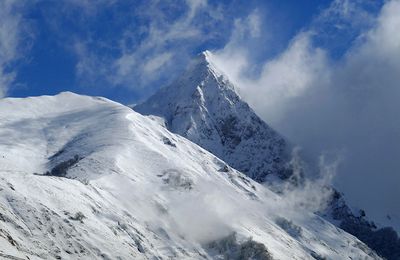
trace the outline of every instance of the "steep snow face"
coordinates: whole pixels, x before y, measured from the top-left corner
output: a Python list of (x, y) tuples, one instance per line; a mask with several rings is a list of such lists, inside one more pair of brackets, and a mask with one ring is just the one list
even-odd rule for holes
[(253, 179), (259, 181), (264, 181), (267, 175), (274, 174), (285, 179), (284, 161), (286, 156), (286, 145), (285, 140), (257, 116), (247, 104), (243, 102), (228, 79), (214, 66), (210, 60), (208, 52), (202, 52), (192, 63), (184, 74), (169, 86), (161, 89), (145, 102), (134, 107), (136, 111), (146, 115), (156, 115), (165, 118), (168, 129), (185, 137), (221, 158), (234, 168), (244, 173)]
[(23, 99), (2, 99), (0, 103), (0, 257), (14, 259), (98, 259), (222, 259), (226, 257), (233, 259), (311, 259), (380, 259), (371, 250), (354, 237), (316, 216), (298, 208), (285, 206), (290, 204), (283, 198), (231, 168), (211, 154), (186, 139), (171, 133), (155, 118), (142, 116), (128, 108), (105, 99), (81, 96), (70, 93), (65, 93), (52, 97), (47, 96)]
[[(304, 174), (313, 179), (318, 171), (316, 166), (303, 164), (298, 166), (296, 149), (293, 149), (294, 156), (288, 156), (290, 147), (285, 140), (258, 117), (253, 111), (239, 96), (230, 82), (218, 69), (213, 63), (211, 54), (206, 51), (195, 59), (184, 74), (169, 86), (161, 89), (146, 101), (134, 107), (136, 111), (146, 115), (155, 115), (163, 118), (168, 129), (187, 138), (219, 157), (230, 165), (258, 182), (271, 183), (274, 190), (284, 190), (289, 186), (306, 182)], [(328, 206), (321, 214), (333, 223), (357, 236), (389, 259), (398, 259), (400, 255), (399, 245), (400, 241), (394, 231), (390, 228), (378, 229), (368, 218), (360, 217), (353, 213), (341, 195), (337, 197), (327, 198)], [(328, 189), (334, 194), (340, 194), (332, 187)], [(384, 236), (391, 237), (382, 242)]]

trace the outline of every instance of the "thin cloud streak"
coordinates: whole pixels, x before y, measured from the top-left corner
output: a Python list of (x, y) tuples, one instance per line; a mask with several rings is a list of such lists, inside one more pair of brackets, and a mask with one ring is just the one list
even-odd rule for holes
[[(109, 86), (122, 86), (139, 90), (161, 79), (168, 80), (164, 77), (172, 78), (180, 64), (184, 64), (190, 57), (192, 48), (193, 49), (216, 36), (209, 29), (216, 23), (221, 22), (223, 17), (218, 8), (211, 8), (206, 0), (187, 0), (184, 5), (172, 4), (167, 7), (171, 9), (184, 10), (176, 17), (172, 18), (159, 7), (164, 3), (156, 1), (147, 2), (143, 5), (136, 6), (134, 11), (135, 15), (140, 21), (141, 27), (129, 26), (124, 30), (115, 48), (119, 55), (103, 56), (99, 55), (89, 47), (97, 40), (91, 38), (83, 39), (79, 38), (75, 39), (74, 50), (78, 60), (76, 68), (77, 75), (83, 82), (92, 84), (99, 80), (105, 80)], [(139, 31), (140, 41), (136, 35)]]
[(23, 31), (27, 29), (23, 24), (23, 20), (21, 14), (19, 13), (21, 6), (21, 2), (10, 0), (0, 1), (0, 97), (4, 97), (14, 81), (16, 76), (16, 72), (13, 67), (14, 63), (21, 57), (21, 40)]

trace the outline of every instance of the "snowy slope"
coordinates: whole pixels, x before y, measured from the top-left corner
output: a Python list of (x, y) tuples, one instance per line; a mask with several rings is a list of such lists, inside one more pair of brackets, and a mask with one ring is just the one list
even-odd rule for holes
[(161, 89), (146, 101), (134, 107), (136, 111), (146, 115), (156, 115), (165, 118), (167, 126), (172, 132), (177, 133), (185, 137), (221, 158), (234, 168), (244, 173), (253, 179), (259, 181), (264, 181), (267, 175), (273, 174), (283, 178), (288, 177), (284, 165), (287, 150), (287, 146), (284, 139), (257, 116), (247, 103), (243, 102), (228, 79), (215, 67), (211, 61), (209, 52), (205, 51), (196, 57), (185, 73), (170, 85)]
[[(146, 115), (155, 115), (163, 117), (167, 126), (172, 132), (180, 134), (204, 148), (256, 181), (271, 184), (274, 190), (284, 190), (289, 186), (300, 186), (319, 175), (317, 167), (309, 164), (307, 169), (303, 159), (296, 154), (296, 149), (293, 148), (294, 156), (288, 154), (293, 147), (259, 118), (247, 104), (236, 92), (232, 84), (213, 62), (212, 54), (206, 51), (196, 57), (185, 73), (169, 86), (162, 88), (145, 102), (134, 107), (136, 111)], [(368, 217), (361, 216), (349, 207), (340, 193), (330, 186), (329, 190), (335, 195), (328, 199), (327, 195), (328, 207), (320, 214), (336, 225), (355, 235), (389, 259), (400, 259), (400, 240), (395, 231), (388, 227), (384, 228), (368, 219)]]
[(168, 131), (157, 118), (145, 117), (117, 103), (101, 98), (81, 96), (70, 93), (63, 93), (53, 97), (47, 96), (22, 99), (2, 99), (0, 103), (0, 257), (11, 259), (95, 259), (221, 259), (228, 255), (233, 259), (297, 259), (380, 259), (357, 239), (313, 214), (307, 212), (229, 167), (213, 155), (187, 140)]

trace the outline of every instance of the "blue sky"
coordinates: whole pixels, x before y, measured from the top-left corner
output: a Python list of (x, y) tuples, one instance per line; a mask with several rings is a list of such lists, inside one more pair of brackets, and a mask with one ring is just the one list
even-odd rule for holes
[[(329, 5), (331, 1), (309, 0), (231, 1), (117, 1), (110, 0), (90, 1), (7, 1), (11, 7), (9, 17), (17, 16), (18, 24), (14, 30), (20, 30), (16, 36), (19, 45), (18, 52), (23, 54), (12, 61), (9, 69), (16, 73), (16, 77), (7, 87), (7, 96), (23, 97), (35, 95), (52, 94), (67, 90), (92, 95), (100, 95), (125, 103), (135, 102), (145, 97), (180, 73), (190, 58), (205, 49), (218, 49), (224, 46), (233, 32), (235, 21), (245, 18), (256, 11), (269, 34), (274, 33), (274, 40), (258, 39), (256, 55), (259, 63), (283, 50), (289, 41), (298, 31), (307, 26), (318, 13)], [(141, 76), (142, 71), (141, 65), (128, 66), (127, 71), (118, 73), (111, 65), (124, 55), (131, 55), (131, 59), (139, 59), (138, 63), (144, 63), (166, 53), (173, 62), (167, 62), (153, 73), (156, 77)], [(150, 35), (149, 29), (158, 30), (159, 38)], [(144, 46), (147, 41), (155, 41), (153, 46)], [(189, 17), (191, 8), (195, 8), (193, 17)], [(79, 70), (80, 63), (88, 68)], [(162, 34), (177, 33), (169, 36)]]
[(300, 146), (317, 160), (330, 163), (333, 168), (337, 163), (335, 183), (348, 197), (350, 202), (364, 209), (375, 218), (384, 222), (387, 214), (400, 216), (399, 192), (400, 180), (400, 120), (398, 116), (400, 109), (400, 32), (400, 0), (234, 0), (230, 1), (194, 0), (169, 1), (89, 0), (19, 0), (2, 0), (0, 4), (0, 96), (22, 97), (71, 91), (83, 94), (103, 96), (127, 104), (139, 102), (170, 82), (183, 71), (189, 60), (198, 53), (207, 49), (213, 52), (213, 61), (235, 84), (240, 94), (262, 118), (295, 144)]

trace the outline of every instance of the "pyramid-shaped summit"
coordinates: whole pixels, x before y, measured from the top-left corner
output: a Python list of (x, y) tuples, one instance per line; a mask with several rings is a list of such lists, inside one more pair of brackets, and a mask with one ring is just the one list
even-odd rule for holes
[(283, 179), (287, 177), (287, 172), (284, 167), (287, 156), (287, 144), (283, 138), (256, 115), (254, 111), (243, 101), (235, 90), (234, 86), (223, 73), (222, 74), (212, 61), (212, 53), (205, 51), (194, 58), (184, 73), (171, 84), (161, 89), (146, 101), (134, 107), (136, 111), (146, 115), (155, 115), (164, 118), (168, 129), (185, 137), (221, 158), (232, 167), (246, 174), (253, 179), (261, 182), (265, 181), (267, 176), (277, 176)]

